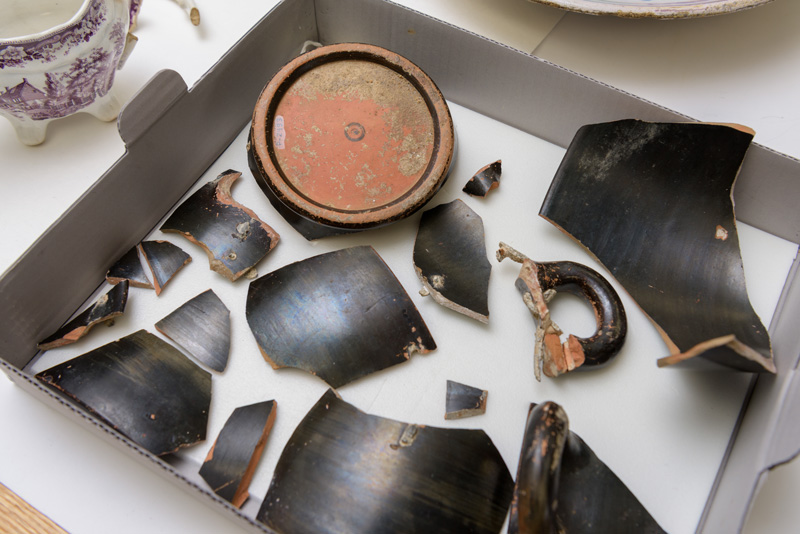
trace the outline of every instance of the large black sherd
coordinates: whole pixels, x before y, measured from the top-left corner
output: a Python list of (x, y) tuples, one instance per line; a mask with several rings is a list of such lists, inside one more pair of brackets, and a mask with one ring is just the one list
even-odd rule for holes
[(154, 454), (159, 455), (170, 453), (205, 439), (211, 395), (211, 376), (172, 346), (146, 331), (141, 330), (39, 373), (36, 378), (65, 394), (107, 422), (114, 428)]
[(661, 359), (658, 365), (709, 362), (744, 371), (775, 373), (769, 334), (748, 300), (731, 194), (739, 169), (753, 137), (753, 131), (728, 125), (692, 123), (649, 123), (633, 119), (585, 126), (579, 129), (563, 158), (539, 214), (572, 236), (589, 250), (625, 288), (661, 331), (671, 355)]
[(337, 388), (365, 375), (406, 361), (413, 352), (427, 353), (437, 347), (422, 318), (410, 298), (389, 268), (371, 247), (363, 246), (344, 249), (316, 256), (285, 266), (252, 282), (249, 288), (246, 307), (247, 320), (263, 355), (274, 368), (291, 367), (302, 369), (317, 376), (333, 387)]
[(257, 518), (278, 532), (312, 532), (320, 534), (461, 533), (467, 532), (481, 534), (497, 533), (503, 525), (513, 489), (513, 482), (504, 461), (490, 439), (482, 430), (448, 429), (409, 424), (367, 414), (340, 399), (332, 390), (328, 390), (300, 423), (284, 449)]

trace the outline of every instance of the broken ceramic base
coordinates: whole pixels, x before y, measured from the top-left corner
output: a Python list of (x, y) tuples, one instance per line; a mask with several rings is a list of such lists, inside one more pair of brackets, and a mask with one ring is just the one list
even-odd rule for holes
[(375, 228), (406, 218), (424, 206), (444, 184), (453, 160), (455, 133), (446, 100), (433, 81), (415, 64), (394, 52), (366, 43), (338, 43), (316, 48), (293, 59), (278, 71), (265, 87), (255, 105), (248, 143), (248, 163), (257, 182), (278, 212), (307, 239), (312, 239)]
[(161, 227), (162, 231), (179, 233), (205, 250), (212, 270), (234, 281), (249, 271), (275, 247), (280, 239), (278, 234), (250, 209), (235, 201), (231, 194), (231, 186), (241, 176), (240, 172), (228, 170), (200, 188), (182, 203), (169, 217)]
[[(547, 377), (555, 377), (574, 370), (598, 369), (608, 364), (621, 351), (627, 332), (627, 320), (622, 302), (613, 287), (598, 273), (589, 267), (573, 262), (535, 262), (506, 244), (501, 242), (496, 255), (499, 262), (506, 258), (522, 264), (516, 283), (526, 305), (537, 322), (534, 356), (534, 372), (537, 380), (541, 380), (541, 370)], [(562, 331), (553, 321), (547, 304), (559, 291), (572, 294), (581, 297), (591, 305), (596, 319), (596, 330), (589, 338), (581, 338), (571, 334), (563, 344), (560, 338)]]
[(300, 423), (286, 445), (277, 465), (269, 488), (256, 518), (278, 532), (359, 533), (384, 534), (402, 532), (437, 533), (497, 533), (503, 525), (513, 490), (513, 482), (502, 458), (490, 439), (482, 430), (448, 429), (403, 423), (364, 413), (339, 398), (332, 390), (328, 390)]
[(283, 267), (252, 282), (248, 291), (246, 309), (247, 321), (265, 358), (274, 368), (289, 367), (299, 368), (317, 376), (333, 387), (337, 388), (368, 374), (406, 361), (415, 352), (426, 353), (435, 349), (436, 345), (422, 318), (410, 298), (389, 268), (371, 247), (362, 246), (344, 249), (312, 257)]
[(567, 150), (540, 210), (540, 215), (580, 242), (612, 273), (659, 329), (672, 355), (659, 360), (659, 365), (710, 362), (738, 370), (754, 372), (776, 372), (768, 331), (752, 308), (747, 295), (732, 198), (733, 185), (754, 133), (749, 129), (725, 125), (690, 123), (650, 123), (632, 120), (582, 126)]

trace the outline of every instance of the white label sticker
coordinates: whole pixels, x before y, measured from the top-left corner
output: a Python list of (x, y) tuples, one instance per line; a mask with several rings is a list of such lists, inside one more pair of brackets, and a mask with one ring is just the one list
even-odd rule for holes
[(281, 115), (277, 115), (274, 120), (273, 133), (273, 138), (274, 144), (276, 148), (281, 150), (285, 148), (285, 138), (286, 136), (284, 126), (284, 119)]

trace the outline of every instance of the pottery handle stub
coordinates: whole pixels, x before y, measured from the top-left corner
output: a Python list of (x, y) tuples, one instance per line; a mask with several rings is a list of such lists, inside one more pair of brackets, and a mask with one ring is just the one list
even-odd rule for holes
[(123, 68), (125, 63), (135, 47), (138, 41), (137, 37), (129, 31), (126, 35), (126, 39), (117, 67), (118, 70)]

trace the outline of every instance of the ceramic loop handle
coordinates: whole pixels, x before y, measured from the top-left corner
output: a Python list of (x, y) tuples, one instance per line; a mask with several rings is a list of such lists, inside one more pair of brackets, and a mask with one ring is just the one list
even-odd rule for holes
[[(623, 305), (617, 293), (604, 277), (594, 270), (584, 265), (570, 261), (552, 262), (535, 262), (502, 242), (497, 253), (498, 261), (507, 258), (522, 264), (516, 283), (528, 308), (537, 320), (536, 349), (534, 356), (534, 368), (538, 381), (542, 369), (547, 376), (554, 377), (579, 368), (594, 369), (606, 364), (621, 350), (627, 331), (627, 321)], [(571, 334), (562, 345), (560, 338), (562, 331), (551, 319), (547, 304), (560, 290), (583, 298), (592, 306), (596, 320), (596, 332), (588, 338), (581, 338)]]
[(619, 352), (624, 342), (627, 330), (627, 322), (623, 305), (617, 293), (604, 277), (594, 270), (584, 265), (569, 261), (538, 263), (538, 276), (540, 285), (545, 291), (551, 289), (557, 292), (561, 291), (584, 298), (592, 306), (596, 321), (596, 332), (588, 338), (576, 337), (584, 352), (586, 366), (601, 366), (609, 362), (612, 357)]

